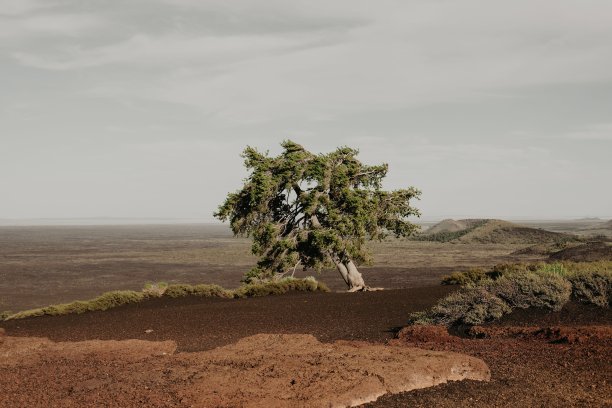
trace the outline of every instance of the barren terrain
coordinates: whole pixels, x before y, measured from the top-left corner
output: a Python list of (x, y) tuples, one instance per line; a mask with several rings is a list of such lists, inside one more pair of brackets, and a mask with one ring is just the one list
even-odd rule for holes
[[(198, 374), (203, 369), (201, 352), (233, 344), (258, 333), (310, 334), (326, 344), (342, 341), (349, 347), (392, 342), (393, 347), (416, 347), (438, 351), (452, 351), (482, 359), (491, 371), (491, 382), (465, 381), (385, 396), (368, 405), (373, 407), (414, 406), (520, 406), (599, 407), (610, 403), (611, 311), (569, 303), (561, 312), (527, 312), (510, 315), (497, 325), (505, 330), (488, 332), (491, 338), (463, 339), (440, 332), (419, 333), (401, 332), (399, 339), (393, 340), (408, 312), (425, 309), (451, 288), (438, 286), (433, 287), (351, 294), (294, 294), (252, 299), (228, 300), (191, 298), (155, 300), (102, 312), (56, 317), (43, 317), (3, 322), (8, 338), (0, 356), (0, 406), (85, 406), (166, 406), (185, 407), (194, 404), (193, 387), (205, 386)], [(289, 379), (289, 384), (277, 387), (276, 393), (284, 393), (289, 401), (301, 401), (298, 406), (328, 406), (323, 403), (308, 404), (305, 394), (291, 389), (291, 380), (308, 379), (310, 393), (314, 392), (311, 368), (322, 360), (305, 357), (289, 372), (279, 367), (265, 374)], [(253, 368), (259, 377), (268, 358), (231, 363), (231, 358), (227, 355), (222, 359), (230, 367), (244, 367), (233, 377), (240, 381), (253, 381), (248, 373)], [(90, 348), (79, 345), (80, 357), (50, 351), (57, 346), (40, 344), (40, 337), (50, 339), (64, 348), (81, 341), (104, 340)], [(564, 328), (560, 336), (511, 335), (527, 323), (531, 328)], [(17, 353), (11, 346), (28, 338), (36, 352), (34, 361)], [(357, 374), (369, 369), (369, 363), (356, 370), (350, 368), (347, 383), (355, 384)], [(255, 407), (270, 401), (260, 394), (249, 401)], [(321, 376), (327, 376), (335, 370), (321, 362)], [(117, 345), (114, 341), (154, 341), (151, 345), (132, 343)], [(171, 354), (176, 349), (180, 357), (170, 362), (163, 353)], [(322, 384), (319, 392), (336, 395)], [(234, 401), (238, 394), (232, 392), (224, 402)], [(309, 343), (307, 349), (325, 351)], [(311, 399), (321, 402), (321, 393)], [(598, 331), (593, 338), (584, 334)], [(216, 406), (231, 406), (219, 401)], [(288, 406), (281, 403), (267, 406)]]
[[(105, 311), (53, 317), (49, 316), (0, 322), (0, 397), (0, 407), (133, 406), (306, 406), (353, 405), (377, 398), (366, 407), (458, 407), (525, 406), (596, 407), (612, 405), (611, 380), (612, 313), (608, 310), (569, 302), (559, 313), (532, 309), (513, 312), (498, 323), (450, 334), (444, 329), (403, 329), (410, 313), (427, 309), (456, 287), (439, 285), (439, 276), (453, 271), (503, 262), (545, 259), (541, 254), (508, 255), (523, 247), (509, 244), (451, 244), (393, 240), (372, 244), (376, 266), (363, 269), (368, 283), (388, 290), (362, 293), (300, 293), (245, 299), (196, 298), (158, 298)], [(145, 281), (217, 283), (227, 287), (237, 287), (242, 273), (253, 264), (248, 241), (231, 238), (225, 229), (202, 226), (143, 226), (135, 227), (0, 227), (0, 309), (21, 309), (77, 299), (86, 299), (111, 289), (140, 289)], [(323, 271), (319, 277), (337, 291), (344, 289), (334, 271)], [(458, 381), (418, 390), (415, 384), (432, 385), (454, 379)], [(452, 360), (458, 363), (463, 376), (455, 377)], [(419, 356), (431, 357), (430, 363), (419, 364)], [(436, 358), (449, 361), (437, 367)]]
[[(252, 267), (257, 260), (250, 254), (250, 243), (247, 239), (233, 238), (227, 226), (211, 225), (168, 225), (144, 226), (58, 226), (36, 227), (0, 227), (0, 311), (7, 310), (16, 311), (79, 299), (88, 299), (110, 290), (129, 289), (140, 290), (146, 281), (165, 281), (169, 283), (214, 283), (229, 288), (238, 286), (244, 273)], [(438, 284), (441, 275), (478, 265), (487, 266), (516, 259), (538, 259), (538, 256), (511, 257), (507, 255), (523, 246), (510, 244), (460, 244), (391, 240), (371, 243), (375, 260), (372, 266), (363, 268), (364, 277), (370, 286), (392, 288), (414, 287)], [(314, 271), (298, 271), (297, 276), (315, 275), (333, 290), (345, 290), (345, 286), (335, 270), (325, 270), (319, 275)]]

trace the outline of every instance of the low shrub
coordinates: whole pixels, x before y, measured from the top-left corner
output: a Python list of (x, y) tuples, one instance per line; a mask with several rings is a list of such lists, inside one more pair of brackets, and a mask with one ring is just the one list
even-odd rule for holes
[(297, 291), (316, 291), (329, 292), (329, 288), (324, 284), (311, 277), (302, 279), (286, 278), (275, 280), (246, 284), (233, 291), (233, 296), (237, 298), (258, 297), (285, 293), (292, 290)]
[(568, 268), (565, 264), (558, 262), (554, 263), (544, 263), (538, 266), (535, 272), (542, 274), (551, 274), (565, 277), (570, 273)]
[(519, 263), (499, 264), (494, 266), (489, 270), (484, 270), (479, 268), (471, 269), (467, 271), (453, 273), (442, 277), (441, 284), (446, 285), (466, 285), (475, 284), (485, 279), (491, 279), (495, 280), (505, 275), (520, 272), (534, 272), (540, 274), (552, 274), (566, 277), (576, 272), (603, 272), (612, 273), (612, 261), (579, 262), (563, 261), (564, 262), (546, 263), (542, 262), (534, 263)]
[(209, 297), (231, 298), (233, 293), (217, 285), (201, 284), (194, 285), (184, 284), (172, 284), (167, 287), (163, 295), (174, 298), (190, 296)]
[(522, 264), (499, 264), (494, 266), (489, 270), (485, 270), (481, 268), (473, 268), (466, 271), (456, 272), (442, 277), (441, 284), (446, 285), (461, 285), (461, 286), (478, 284), (481, 281), (489, 279), (497, 279), (507, 273), (528, 271), (537, 269), (537, 264)]
[(555, 310), (560, 310), (565, 303), (569, 301), (572, 291), (572, 287), (569, 281), (557, 274), (549, 272), (531, 272), (526, 271), (508, 273), (496, 280), (491, 281), (484, 284), (484, 289), (488, 292), (506, 302), (510, 307), (515, 308), (543, 307)]
[(8, 311), (2, 311), (4, 312), (0, 312), (0, 321), (2, 321), (6, 319), (11, 315), (12, 315), (12, 312)]
[(411, 321), (416, 324), (438, 324), (450, 326), (463, 324), (472, 325), (476, 325), (495, 320), (510, 312), (511, 308), (501, 299), (480, 287), (462, 289), (445, 297), (427, 312), (422, 312), (411, 315)]
[(164, 282), (147, 282), (144, 286), (142, 291), (149, 294), (153, 296), (161, 296), (164, 294), (168, 287), (168, 283)]
[(443, 285), (460, 285), (462, 286), (470, 284), (475, 284), (488, 277), (484, 269), (478, 268), (473, 268), (466, 271), (450, 273), (452, 274), (444, 276), (443, 275), (441, 283)]
[(117, 291), (107, 292), (93, 299), (86, 301), (77, 301), (69, 303), (49, 306), (41, 308), (33, 309), (20, 312), (10, 315), (5, 319), (17, 319), (29, 317), (33, 317), (47, 315), (56, 316), (54, 315), (78, 314), (90, 311), (100, 311), (107, 310), (111, 308), (131, 303), (137, 303), (149, 297), (146, 293), (126, 290), (122, 291)]
[(572, 294), (573, 298), (583, 303), (593, 304), (602, 307), (609, 307), (612, 303), (612, 272), (605, 270), (591, 272), (589, 271), (580, 271), (570, 274), (568, 278), (572, 286)]
[(583, 262), (563, 261), (562, 264), (567, 268), (570, 273), (587, 272), (601, 272), (605, 273), (612, 274), (612, 261), (603, 261)]
[(317, 281), (313, 276), (302, 279), (287, 278), (244, 285), (234, 290), (228, 290), (216, 285), (200, 284), (196, 285), (180, 284), (165, 285), (164, 283), (146, 284), (142, 291), (138, 292), (129, 290), (108, 292), (88, 301), (77, 301), (28, 310), (16, 313), (4, 312), (0, 315), (0, 320), (17, 319), (47, 315), (55, 316), (75, 313), (78, 314), (90, 311), (101, 311), (127, 304), (140, 302), (147, 299), (165, 296), (173, 298), (192, 296), (228, 298), (239, 298), (254, 297), (285, 293), (289, 291), (314, 291), (329, 292), (329, 288), (323, 283)]

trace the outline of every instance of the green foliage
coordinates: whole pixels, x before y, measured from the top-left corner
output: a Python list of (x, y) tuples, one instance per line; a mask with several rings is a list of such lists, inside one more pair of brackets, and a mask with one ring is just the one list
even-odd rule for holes
[(612, 262), (608, 261), (584, 262), (577, 262), (563, 261), (565, 262), (546, 263), (542, 262), (534, 263), (529, 263), (499, 264), (487, 271), (477, 268), (466, 271), (453, 273), (442, 277), (441, 283), (445, 285), (461, 285), (474, 284), (485, 279), (497, 279), (508, 274), (520, 272), (535, 272), (541, 274), (552, 274), (567, 277), (574, 273), (581, 272), (603, 272), (612, 273)]
[(612, 304), (612, 271), (603, 269), (598, 271), (577, 271), (569, 275), (568, 278), (572, 285), (572, 294), (575, 299), (584, 303), (588, 303), (607, 308)]
[(546, 263), (537, 268), (536, 272), (543, 274), (551, 274), (561, 276), (568, 276), (569, 272), (568, 268), (562, 263), (558, 262), (556, 263), (552, 263), (548, 264)]
[(136, 303), (146, 299), (149, 295), (143, 292), (127, 291), (117, 291), (107, 292), (89, 301), (79, 301), (63, 304), (54, 305), (36, 309), (28, 310), (8, 316), (7, 319), (17, 319), (29, 317), (33, 317), (47, 315), (56, 316), (54, 315), (78, 314), (90, 311), (103, 311), (115, 307), (131, 303)]
[(543, 271), (532, 272), (526, 271), (509, 273), (496, 280), (484, 283), (483, 287), (490, 293), (505, 301), (511, 308), (520, 308), (539, 307), (548, 308), (557, 311), (561, 309), (563, 305), (569, 301), (572, 291), (572, 284), (559, 274)]
[(440, 301), (427, 312), (422, 312), (411, 316), (412, 320), (419, 324), (429, 324), (456, 325), (462, 324), (473, 325), (480, 324), (498, 319), (503, 315), (508, 313), (512, 310), (503, 300), (488, 292), (483, 288), (477, 287), (475, 288), (465, 288), (449, 295)]
[(233, 293), (217, 285), (201, 284), (196, 285), (182, 284), (172, 284), (167, 287), (163, 295), (174, 298), (190, 296), (209, 297), (231, 298)]
[(589, 303), (602, 307), (609, 307), (612, 302), (612, 262), (606, 261), (597, 262), (568, 262), (547, 264), (543, 263), (527, 264), (509, 264), (497, 265), (489, 271), (473, 270), (453, 274), (442, 281), (447, 284), (462, 284), (463, 288), (443, 299), (429, 311), (412, 314), (410, 319), (413, 324), (478, 324), (495, 319), (515, 308), (527, 308), (531, 307), (546, 308), (557, 311), (572, 298), (585, 303)]
[(327, 286), (317, 281), (313, 278), (298, 279), (290, 278), (285, 278), (279, 280), (246, 284), (233, 291), (233, 296), (237, 298), (259, 297), (264, 296), (282, 294), (291, 291), (308, 291), (313, 292), (318, 291), (325, 292), (329, 292)]
[(460, 272), (454, 272), (449, 275), (443, 276), (441, 281), (442, 285), (461, 285), (474, 284), (479, 282), (484, 279), (488, 278), (487, 273), (483, 269), (479, 268), (473, 268), (466, 271)]
[(2, 311), (4, 312), (0, 312), (0, 321), (2, 321), (6, 319), (13, 314), (11, 311)]
[(147, 299), (165, 296), (172, 298), (191, 296), (227, 298), (239, 298), (254, 297), (285, 293), (292, 291), (329, 292), (329, 288), (323, 283), (317, 281), (313, 276), (301, 279), (291, 278), (285, 278), (278, 280), (266, 281), (245, 285), (233, 290), (228, 290), (216, 285), (200, 284), (196, 285), (182, 284), (172, 284), (164, 288), (163, 294), (151, 289), (164, 285), (157, 284), (148, 285), (140, 292), (126, 290), (107, 292), (93, 299), (86, 301), (79, 301), (23, 311), (18, 313), (4, 312), (0, 315), (0, 320), (18, 319), (48, 315), (52, 316), (70, 314), (78, 314), (91, 311), (102, 311), (127, 304), (140, 302)]
[(612, 261), (603, 261), (583, 262), (579, 262), (563, 261), (562, 263), (568, 270), (570, 273), (594, 272), (598, 272), (612, 274)]
[(410, 206), (409, 201), (420, 196), (420, 192), (414, 188), (392, 191), (382, 191), (381, 184), (387, 172), (387, 164), (371, 166), (363, 164), (356, 158), (358, 151), (344, 146), (326, 154), (313, 154), (292, 141), (286, 141), (282, 143), (283, 152), (274, 158), (248, 146), (243, 152), (244, 162), (249, 174), (242, 189), (234, 193), (230, 193), (214, 215), (222, 221), (229, 221), (235, 235), (249, 236), (253, 239), (252, 252), (260, 258), (256, 267), (246, 275), (244, 281), (252, 282), (259, 278), (270, 278), (290, 272), (300, 265), (303, 269), (312, 268), (318, 271), (335, 259), (344, 262), (368, 263), (371, 257), (364, 244), (366, 239), (381, 239), (390, 233), (400, 236), (410, 236), (418, 227), (407, 220), (409, 216), (418, 215), (418, 210)]

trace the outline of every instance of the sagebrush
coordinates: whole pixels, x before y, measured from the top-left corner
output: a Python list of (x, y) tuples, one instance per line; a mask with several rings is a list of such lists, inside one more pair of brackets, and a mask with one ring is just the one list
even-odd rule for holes
[(589, 263), (576, 263), (570, 262), (547, 264), (543, 263), (531, 264), (511, 264), (499, 265), (488, 271), (477, 269), (456, 273), (446, 277), (443, 284), (462, 283), (462, 288), (441, 300), (428, 311), (411, 314), (410, 321), (415, 324), (473, 325), (495, 320), (517, 308), (536, 307), (559, 311), (570, 299), (603, 307), (610, 307), (612, 296), (612, 262), (601, 261)]

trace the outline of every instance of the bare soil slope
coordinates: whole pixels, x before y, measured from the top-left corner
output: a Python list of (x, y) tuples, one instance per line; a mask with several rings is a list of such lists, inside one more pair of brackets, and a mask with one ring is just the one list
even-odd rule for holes
[[(161, 347), (140, 362), (111, 359), (101, 362), (96, 354), (87, 353), (74, 364), (62, 357), (44, 353), (37, 365), (26, 363), (0, 369), (0, 394), (5, 401), (16, 395), (35, 402), (26, 406), (45, 406), (43, 396), (52, 395), (62, 398), (63, 406), (78, 406), (75, 401), (86, 401), (79, 406), (184, 406), (180, 399), (189, 396), (168, 392), (186, 377), (198, 382), (199, 368), (190, 367), (189, 353), (184, 353), (185, 364), (175, 368), (161, 368), (167, 352), (176, 344), (178, 352), (189, 350), (198, 351), (231, 344), (242, 338), (259, 333), (310, 333), (326, 343), (338, 340), (384, 342), (393, 338), (398, 326), (403, 326), (409, 312), (428, 308), (451, 288), (437, 287), (352, 294), (299, 294), (233, 301), (190, 298), (128, 306), (103, 312), (71, 316), (38, 318), (0, 323), (9, 336), (51, 337), (54, 341), (152, 339)], [(610, 387), (611, 345), (606, 333), (612, 323), (611, 310), (570, 303), (562, 311), (553, 313), (528, 309), (505, 316), (497, 327), (517, 327), (524, 332), (534, 326), (545, 328), (558, 326), (581, 333), (603, 332), (605, 334), (586, 341), (549, 343), (552, 338), (520, 338), (501, 336), (479, 339), (463, 339), (438, 333), (422, 333), (420, 337), (400, 340), (401, 346), (415, 346), (441, 351), (454, 351), (483, 359), (491, 370), (492, 380), (487, 383), (467, 380), (382, 397), (368, 407), (471, 407), (542, 406), (569, 407), (608, 406), (611, 400)], [(248, 368), (249, 364), (244, 361), (235, 366)], [(316, 368), (317, 360), (309, 360)], [(590, 329), (595, 324), (601, 329)]]
[(498, 220), (489, 220), (482, 224), (458, 239), (459, 242), (466, 243), (530, 244), (537, 244), (549, 242), (554, 242), (572, 239), (570, 235), (526, 227), (506, 221)]
[(612, 260), (612, 244), (605, 242), (588, 242), (580, 245), (567, 248), (554, 253), (550, 255), (550, 259), (559, 261), (563, 260), (576, 261), (581, 261), (579, 262), (587, 261)]
[[(236, 343), (204, 352), (175, 354), (176, 345), (172, 342), (153, 342), (137, 340), (68, 342), (56, 343), (46, 339), (9, 337), (0, 343), (0, 370), (7, 371), (1, 381), (0, 406), (45, 406), (54, 407), (108, 405), (108, 391), (114, 391), (113, 404), (124, 406), (141, 406), (250, 407), (308, 407), (353, 406), (375, 400), (382, 395), (432, 386), (449, 381), (473, 380), (488, 381), (491, 373), (483, 360), (451, 352), (432, 352), (416, 348), (397, 347), (351, 342), (320, 343), (311, 335), (260, 334), (242, 339)], [(62, 371), (54, 386), (48, 386), (50, 378), (41, 374), (41, 368), (61, 367)], [(25, 381), (14, 374), (26, 374), (29, 378)]]
[(475, 244), (494, 244), (517, 245), (542, 244), (572, 240), (575, 238), (571, 235), (539, 229), (524, 226), (501, 220), (489, 219), (471, 219), (457, 220), (447, 219), (433, 226), (423, 234), (416, 238), (420, 240), (429, 240), (443, 242), (457, 242)]
[(425, 233), (431, 235), (431, 234), (451, 232), (456, 232), (464, 230), (471, 227), (474, 223), (482, 220), (473, 220), (469, 219), (459, 220), (449, 219), (445, 219), (434, 225), (425, 231)]

